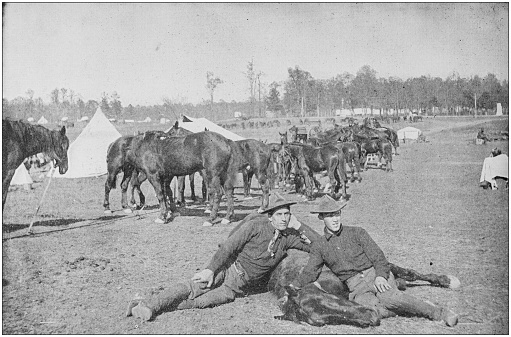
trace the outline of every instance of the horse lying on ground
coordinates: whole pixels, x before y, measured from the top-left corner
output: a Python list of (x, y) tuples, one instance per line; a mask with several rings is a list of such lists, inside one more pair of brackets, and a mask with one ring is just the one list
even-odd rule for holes
[(29, 124), (22, 121), (18, 121), (7, 119), (2, 119), (2, 178), (3, 182), (2, 193), (2, 210), (4, 206), (7, 196), (8, 188), (16, 170), (23, 162), (25, 158), (40, 153), (46, 153), (51, 159), (55, 160), (55, 165), (59, 167), (60, 174), (65, 174), (68, 169), (68, 158), (67, 153), (69, 146), (69, 140), (66, 135), (66, 129), (64, 125), (60, 130), (51, 131), (42, 126)]
[[(296, 251), (292, 253), (279, 264), (270, 277), (268, 284), (268, 290), (272, 291), (279, 299), (279, 304), (283, 313), (283, 316), (275, 316), (276, 319), (293, 321), (297, 323), (304, 322), (314, 326), (348, 324), (363, 327), (380, 325), (380, 320), (376, 311), (348, 300), (348, 289), (330, 270), (324, 270), (316, 282), (308, 285), (299, 290), (289, 286), (296, 278), (308, 261), (308, 254)], [(430, 274), (424, 275), (410, 269), (399, 267), (391, 263), (390, 266), (400, 290), (405, 290), (407, 282), (426, 281), (435, 286), (450, 288), (458, 288), (461, 284), (455, 276)]]

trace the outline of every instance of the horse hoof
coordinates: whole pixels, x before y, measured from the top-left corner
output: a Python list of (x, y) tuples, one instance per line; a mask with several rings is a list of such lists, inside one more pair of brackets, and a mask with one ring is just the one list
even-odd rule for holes
[(203, 227), (210, 227), (214, 225), (211, 223), (212, 222), (206, 221), (203, 223)]
[(224, 225), (230, 224), (232, 222), (229, 220), (224, 218), (224, 219), (221, 220), (221, 224)]
[(158, 218), (153, 222), (160, 224), (164, 224), (166, 222), (162, 219)]
[(447, 275), (447, 276), (450, 280), (449, 288), (452, 289), (456, 289), (460, 287), (461, 283), (457, 277), (451, 275)]
[(126, 208), (122, 210), (124, 211), (123, 212), (130, 214), (133, 213), (132, 209), (130, 208)]
[(109, 210), (104, 210), (104, 214), (112, 214), (113, 212), (112, 211), (108, 209)]
[(207, 209), (203, 212), (206, 214), (210, 214), (211, 212), (211, 210)]

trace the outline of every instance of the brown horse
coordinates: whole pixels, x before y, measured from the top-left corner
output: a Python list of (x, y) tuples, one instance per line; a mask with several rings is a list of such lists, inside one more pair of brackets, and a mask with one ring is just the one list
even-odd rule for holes
[(2, 209), (4, 207), (9, 186), (16, 169), (22, 164), (25, 158), (40, 153), (46, 153), (51, 159), (55, 160), (55, 165), (59, 167), (60, 174), (65, 174), (68, 169), (68, 158), (67, 153), (69, 146), (69, 140), (66, 135), (66, 129), (64, 125), (60, 130), (51, 131), (42, 126), (29, 124), (22, 121), (3, 119), (2, 122), (2, 177), (3, 183), (2, 192), (3, 196), (2, 205)]
[[(133, 147), (132, 151), (128, 155), (128, 159), (138, 170), (143, 171), (154, 188), (160, 204), (160, 217), (155, 221), (161, 223), (167, 221), (167, 199), (163, 196), (171, 194), (168, 187), (174, 177), (187, 175), (204, 170), (209, 195), (212, 202), (212, 208), (210, 216), (211, 223), (204, 223), (209, 226), (216, 219), (223, 187), (227, 197), (228, 207), (225, 221), (229, 222), (234, 213), (233, 202), (234, 183), (239, 169), (238, 162), (239, 155), (233, 142), (214, 132), (205, 131), (181, 137), (161, 136), (145, 137)], [(169, 200), (171, 210), (173, 206), (173, 200)]]
[[(375, 311), (359, 304), (348, 300), (348, 290), (343, 282), (329, 270), (323, 270), (316, 282), (308, 285), (299, 290), (288, 286), (298, 277), (301, 270), (307, 263), (308, 255), (302, 252), (295, 251), (283, 260), (272, 273), (268, 282), (268, 290), (273, 292), (279, 300), (279, 305), (283, 313), (283, 316), (275, 316), (276, 319), (293, 321), (297, 323), (304, 322), (314, 326), (346, 324), (362, 327), (375, 326), (379, 325), (380, 321)], [(409, 283), (417, 281), (429, 282), (431, 286), (456, 289), (461, 285), (459, 279), (450, 275), (422, 274), (412, 269), (405, 268), (389, 263), (391, 271), (394, 276), (400, 290), (405, 290)]]
[[(107, 178), (105, 182), (105, 195), (103, 205), (105, 209), (105, 213), (111, 213), (109, 201), (109, 197), (110, 191), (116, 187), (117, 175), (121, 172), (124, 174), (121, 182), (121, 206), (125, 212), (132, 212), (131, 207), (141, 209), (145, 204), (145, 196), (140, 187), (143, 182), (147, 179), (145, 173), (137, 169), (132, 162), (127, 159), (131, 157), (131, 152), (141, 140), (145, 138), (161, 136), (165, 137), (169, 135), (162, 131), (150, 131), (134, 136), (122, 136), (109, 145), (107, 152)], [(127, 191), (131, 181), (131, 186), (130, 195), (131, 197), (129, 205), (127, 199)], [(173, 197), (169, 186), (166, 190), (171, 193), (165, 197), (169, 199)], [(136, 205), (135, 195), (136, 190), (140, 204)]]
[(242, 155), (240, 166), (243, 174), (244, 186), (244, 196), (249, 198), (252, 177), (255, 174), (261, 187), (263, 194), (262, 202), (260, 212), (268, 207), (269, 199), (269, 189), (270, 189), (268, 177), (268, 169), (270, 165), (271, 155), (271, 148), (262, 142), (252, 139), (243, 140), (235, 141), (235, 145), (239, 146), (239, 150)]
[(311, 201), (313, 198), (313, 173), (315, 173), (327, 170), (331, 185), (333, 189), (334, 196), (340, 187), (342, 198), (347, 198), (346, 189), (346, 183), (347, 181), (345, 169), (346, 162), (343, 151), (338, 150), (336, 146), (329, 144), (319, 147), (315, 147), (305, 144), (291, 143), (283, 146), (282, 151), (288, 153), (297, 160), (298, 168), (305, 181), (307, 189), (307, 196)]

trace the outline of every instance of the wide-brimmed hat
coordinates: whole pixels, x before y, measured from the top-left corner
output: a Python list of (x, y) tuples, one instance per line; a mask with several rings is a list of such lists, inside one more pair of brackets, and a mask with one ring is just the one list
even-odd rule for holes
[(347, 202), (346, 201), (336, 202), (334, 199), (327, 195), (324, 195), (319, 201), (312, 211), (311, 209), (310, 213), (334, 213), (340, 210), (346, 206)]
[(260, 212), (261, 213), (268, 213), (280, 208), (287, 207), (291, 205), (296, 204), (296, 202), (292, 202), (288, 201), (282, 197), (279, 193), (275, 192), (270, 195), (269, 200), (269, 204), (268, 208)]

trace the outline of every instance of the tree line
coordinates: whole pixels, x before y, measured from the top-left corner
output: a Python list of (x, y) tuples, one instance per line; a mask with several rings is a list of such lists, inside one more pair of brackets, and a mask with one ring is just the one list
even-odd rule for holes
[(460, 115), (465, 114), (494, 114), (497, 103), (501, 103), (505, 114), (509, 112), (509, 88), (507, 80), (499, 81), (494, 74), (488, 73), (484, 78), (477, 75), (470, 78), (462, 78), (455, 71), (445, 79), (428, 76), (415, 77), (404, 80), (397, 77), (382, 78), (377, 76), (377, 72), (368, 65), (363, 66), (355, 75), (345, 72), (328, 79), (316, 79), (307, 71), (297, 66), (288, 69), (288, 78), (280, 82), (264, 82), (265, 73), (257, 70), (252, 59), (248, 63), (246, 72), (248, 100), (240, 102), (214, 101), (214, 92), (224, 81), (209, 70), (206, 74), (206, 89), (210, 98), (198, 104), (187, 103), (186, 99), (162, 97), (162, 103), (149, 106), (131, 105), (123, 106), (121, 99), (117, 92), (109, 93), (103, 92), (99, 100), (90, 99), (86, 101), (72, 89), (64, 88), (56, 88), (49, 93), (50, 102), (45, 104), (40, 97), (35, 98), (33, 89), (28, 89), (24, 96), (17, 97), (11, 100), (3, 99), (3, 115), (18, 119), (37, 118), (43, 116), (52, 122), (57, 122), (66, 116), (71, 120), (77, 120), (84, 116), (91, 117), (99, 106), (108, 117), (119, 120), (142, 120), (149, 116), (152, 120), (164, 118), (174, 120), (183, 114), (193, 117), (204, 117), (214, 120), (232, 119), (235, 112), (239, 112), (243, 118), (262, 117), (270, 110), (275, 117), (306, 116), (333, 116), (337, 110), (346, 109), (365, 108), (369, 110), (378, 109), (379, 113), (395, 113), (399, 111), (414, 111), (432, 114)]

